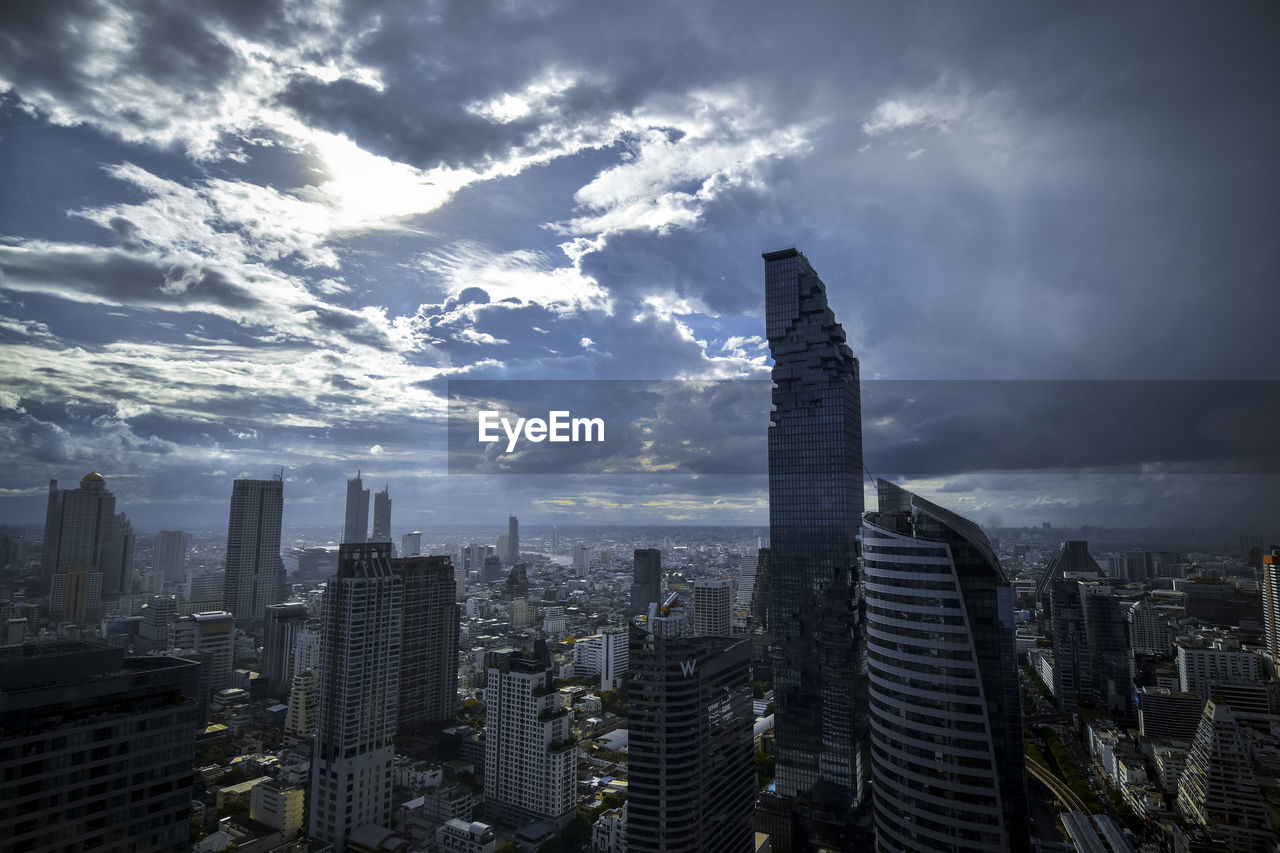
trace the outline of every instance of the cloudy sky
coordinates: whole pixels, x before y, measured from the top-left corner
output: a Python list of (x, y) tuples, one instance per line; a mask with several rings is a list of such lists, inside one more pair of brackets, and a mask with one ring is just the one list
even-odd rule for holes
[[(0, 522), (41, 523), (45, 483), (101, 470), (138, 527), (222, 525), (233, 478), (286, 470), (286, 523), (340, 523), (344, 479), (362, 468), (368, 485), (391, 484), (397, 529), (516, 513), (530, 521), (766, 521), (764, 476), (477, 477), (447, 474), (443, 401), (448, 379), (767, 379), (761, 251), (798, 245), (821, 274), (868, 380), (1075, 380), (1111, 389), (1068, 418), (1114, 438), (1096, 459), (1079, 431), (1058, 432), (1081, 452), (1001, 460), (970, 454), (975, 424), (1009, 432), (1042, 403), (976, 408), (954, 393), (925, 420), (895, 408), (868, 426), (867, 464), (984, 523), (1218, 524), (1275, 530), (1277, 472), (1245, 453), (1221, 466), (1166, 457), (1162, 443), (1127, 439), (1112, 380), (1231, 382), (1280, 379), (1276, 349), (1280, 113), (1273, 108), (1280, 20), (1273, 3), (996, 3), (504, 2), (63, 2), (3, 4), (0, 37)], [(1255, 451), (1275, 385), (1226, 383), (1208, 420), (1194, 393), (1169, 412), (1166, 429)], [(921, 459), (972, 459), (974, 468), (912, 461), (901, 449), (918, 447)], [(709, 453), (739, 452), (699, 431)]]

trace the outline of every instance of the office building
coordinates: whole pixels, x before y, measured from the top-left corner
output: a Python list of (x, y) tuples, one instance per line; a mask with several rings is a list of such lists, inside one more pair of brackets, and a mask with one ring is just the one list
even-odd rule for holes
[(171, 638), (174, 618), (177, 614), (177, 598), (171, 595), (158, 595), (150, 597), (141, 609), (142, 622), (138, 627), (139, 636), (147, 641), (148, 651), (168, 651), (172, 646)]
[(88, 643), (60, 642), (0, 648), (0, 847), (32, 853), (59, 853), (66, 850), (124, 851), (188, 851), (192, 767), (197, 729), (197, 705), (191, 697), (197, 664), (160, 656), (125, 658), (123, 650)]
[(295, 838), (303, 823), (305, 814), (305, 791), (302, 787), (271, 779), (259, 783), (252, 788), (250, 795), (250, 818), (282, 832), (285, 841)]
[(287, 698), (295, 671), (295, 654), (298, 637), (308, 621), (307, 606), (302, 601), (267, 605), (264, 611), (263, 640), (263, 650), (261, 660), (261, 674), (268, 679), (268, 691), (274, 698)]
[(551, 663), (545, 642), (537, 641), (532, 656), (509, 647), (488, 653), (488, 680), (484, 698), (487, 705), (484, 776), (486, 815), (503, 824), (515, 827), (534, 821), (544, 821), (562, 829), (576, 813), (577, 747), (570, 734), (570, 708), (564, 707), (561, 693), (553, 687)]
[(43, 579), (52, 585), (53, 574), (67, 571), (71, 568), (90, 566), (101, 573), (101, 596), (114, 597), (131, 592), (135, 536), (126, 515), (115, 513), (115, 495), (107, 489), (102, 474), (90, 473), (81, 480), (78, 489), (58, 490), (56, 480), (50, 480), (47, 509), (42, 572)]
[(657, 549), (635, 549), (633, 557), (633, 582), (631, 588), (630, 615), (646, 614), (651, 603), (662, 603), (662, 584), (661, 551)]
[(643, 628), (634, 624), (630, 630), (630, 664), (628, 672), (628, 790), (626, 838), (627, 852), (686, 851), (690, 853), (752, 853), (755, 849), (753, 824), (756, 778), (753, 757), (750, 641), (745, 638), (688, 636), (679, 623), (683, 617), (657, 605)]
[(1139, 734), (1145, 737), (1191, 742), (1194, 737), (1200, 721), (1205, 702), (1194, 694), (1171, 691), (1166, 688), (1143, 687), (1137, 693), (1139, 728)]
[(627, 630), (622, 627), (604, 628), (599, 634), (578, 639), (573, 645), (575, 677), (585, 677), (599, 678), (601, 690), (611, 690), (620, 687), (629, 665), (629, 638)]
[(234, 480), (229, 516), (224, 583), (224, 608), (233, 614), (238, 623), (256, 623), (263, 619), (266, 606), (284, 600), (284, 570), (281, 555), (281, 529), (283, 513), (283, 488), (282, 475), (278, 474), (269, 480)]
[(293, 670), (295, 674), (310, 669), (318, 669), (321, 661), (323, 629), (323, 622), (317, 618), (311, 618), (306, 620), (296, 634), (294, 641), (294, 649)]
[(693, 595), (694, 634), (700, 636), (729, 636), (732, 632), (732, 585), (730, 580), (725, 577), (715, 579), (699, 579), (694, 582)]
[(329, 582), (322, 600), (323, 637), (320, 670), (320, 695), (312, 760), (308, 827), (311, 837), (333, 844), (336, 853), (343, 853), (350, 833), (365, 825), (389, 826), (391, 821), (393, 740), (396, 733), (403, 607), (403, 582), (391, 567), (388, 543), (345, 543), (340, 547), (338, 571)]
[(373, 520), (373, 530), (371, 541), (382, 542), (391, 542), (391, 511), (392, 503), (389, 493), (389, 486), (384, 486), (383, 490), (374, 495)]
[(102, 587), (102, 573), (90, 565), (75, 565), (53, 575), (50, 593), (49, 615), (52, 621), (73, 623), (82, 626), (98, 622), (102, 615), (101, 593)]
[(364, 489), (359, 471), (356, 478), (348, 480), (347, 487), (342, 544), (360, 544), (368, 541), (369, 502), (369, 489)]
[(317, 669), (304, 669), (294, 675), (289, 692), (284, 732), (286, 746), (294, 746), (301, 743), (310, 743), (314, 737), (316, 725), (316, 714), (319, 698), (319, 675)]
[(759, 566), (759, 551), (757, 550), (743, 556), (739, 567), (738, 584), (734, 605), (737, 610), (750, 610), (754, 601), (758, 566)]
[(1270, 553), (1262, 556), (1262, 589), (1263, 609), (1266, 649), (1273, 663), (1280, 665), (1280, 547), (1271, 548)]
[(1000, 851), (1030, 849), (1022, 723), (1010, 581), (978, 525), (881, 479), (877, 483), (879, 511), (866, 514), (862, 535), (866, 595), (873, 796), (877, 851), (949, 850)]
[(403, 609), (398, 713), (399, 719), (398, 730), (403, 733), (452, 719), (456, 713), (459, 629), (459, 614), (452, 561), (448, 555), (392, 559), (392, 569), (403, 581)]
[(1183, 818), (1191, 824), (1204, 827), (1214, 842), (1235, 853), (1270, 853), (1274, 848), (1276, 838), (1255, 772), (1248, 736), (1241, 726), (1231, 706), (1212, 696), (1206, 703), (1185, 767), (1178, 784), (1177, 807)]
[(182, 530), (160, 530), (156, 537), (153, 569), (164, 577), (165, 582), (178, 583), (184, 579), (186, 572), (187, 536)]
[(421, 540), (422, 534), (419, 530), (402, 535), (401, 546), (401, 556), (418, 556), (421, 552)]
[(799, 832), (836, 846), (853, 846), (855, 827), (866, 826), (865, 797), (868, 778), (865, 643), (857, 562), (857, 537), (863, 509), (859, 364), (846, 343), (845, 332), (828, 306), (825, 286), (802, 254), (792, 249), (765, 254), (766, 331), (773, 362), (773, 405), (768, 440), (770, 543), (769, 622), (776, 650), (773, 666), (776, 703), (776, 791), (784, 800), (804, 799), (806, 818)]
[(1058, 555), (1052, 558), (1043, 575), (1038, 579), (1035, 591), (1035, 600), (1043, 601), (1054, 583), (1064, 578), (1075, 577), (1099, 578), (1103, 576), (1102, 570), (1088, 550), (1087, 542), (1082, 540), (1067, 540), (1062, 542)]
[(1182, 692), (1196, 694), (1202, 701), (1209, 699), (1213, 687), (1219, 685), (1253, 685), (1263, 676), (1262, 659), (1254, 652), (1240, 649), (1238, 641), (1220, 638), (1203, 645), (1190, 641), (1179, 640), (1176, 645), (1176, 658), (1179, 680), (1179, 688)]
[(1128, 615), (1130, 644), (1133, 653), (1151, 655), (1169, 655), (1173, 652), (1174, 623), (1185, 614), (1182, 606), (1172, 603), (1165, 603), (1154, 597), (1148, 597), (1136, 602), (1130, 607)]
[(190, 650), (207, 655), (201, 675), (202, 680), (208, 691), (198, 698), (206, 703), (212, 695), (231, 687), (234, 644), (234, 620), (231, 613), (223, 611), (193, 613), (177, 617), (172, 623), (170, 637), (173, 648), (180, 650)]
[(518, 519), (514, 516), (509, 516), (508, 523), (508, 530), (506, 536), (506, 552), (501, 554), (504, 565), (513, 565), (520, 561), (519, 552), (519, 544)]

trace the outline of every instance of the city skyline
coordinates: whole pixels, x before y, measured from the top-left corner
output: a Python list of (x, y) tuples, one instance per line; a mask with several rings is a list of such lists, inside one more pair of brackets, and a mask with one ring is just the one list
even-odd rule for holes
[[(839, 285), (830, 296), (870, 379), (1019, 380), (1275, 380), (1266, 318), (1276, 312), (1272, 152), (1280, 134), (1265, 82), (1275, 77), (1270, 6), (1029, 9), (1007, 4), (814, 7), (765, 40), (749, 7), (601, 10), (572, 4), (439, 11), (282, 8), (4, 10), (0, 134), (9, 204), (0, 211), (0, 352), (0, 519), (39, 525), (43, 483), (102, 472), (137, 525), (186, 529), (220, 510), (230, 480), (287, 472), (286, 525), (342, 518), (341, 482), (355, 469), (395, 492), (397, 517), (422, 525), (472, 517), (501, 493), (505, 511), (537, 524), (620, 521), (753, 524), (766, 518), (765, 478), (511, 479), (445, 477), (443, 399), (449, 378), (766, 378), (768, 370), (756, 255), (796, 244)], [(985, 524), (1203, 524), (1276, 518), (1272, 471), (1183, 470), (1138, 444), (1114, 459), (996, 471), (979, 467), (901, 482)], [(927, 460), (966, 448), (955, 430), (900, 423)], [(1271, 401), (1242, 393), (1241, 411), (1210, 427), (1227, 438), (1269, 422)], [(879, 476), (897, 475), (877, 465), (876, 422), (867, 422), (867, 465)], [(1072, 416), (1107, 427), (1116, 414), (1102, 406)], [(1173, 433), (1199, 426), (1194, 406), (1168, 423)], [(670, 422), (672, 438), (696, 439), (692, 423)]]

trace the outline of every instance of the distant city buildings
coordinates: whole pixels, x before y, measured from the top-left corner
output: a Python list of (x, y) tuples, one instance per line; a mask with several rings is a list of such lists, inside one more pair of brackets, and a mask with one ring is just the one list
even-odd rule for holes
[(978, 525), (881, 479), (878, 483), (879, 512), (867, 513), (862, 532), (866, 595), (871, 736), (876, 839), (879, 851), (947, 850), (998, 851), (1030, 849), (1021, 712), (1010, 582)]
[(367, 825), (387, 827), (391, 820), (393, 739), (396, 734), (403, 610), (403, 580), (391, 568), (389, 543), (345, 543), (340, 547), (338, 571), (330, 580), (322, 600), (323, 638), (319, 678), (320, 690), (310, 783), (308, 831), (312, 837), (333, 844), (336, 853), (342, 853), (352, 832)]
[(234, 481), (229, 514), (224, 585), (224, 607), (234, 615), (238, 623), (262, 621), (266, 606), (284, 600), (284, 571), (281, 553), (281, 531), (283, 512), (283, 482), (280, 474), (269, 480), (238, 479)]
[(599, 677), (601, 690), (612, 690), (621, 686), (629, 664), (629, 637), (626, 629), (622, 627), (604, 628), (601, 633), (578, 639), (573, 646), (574, 676)]
[(404, 534), (401, 539), (401, 556), (418, 556), (421, 552), (421, 542), (422, 534), (419, 530)]

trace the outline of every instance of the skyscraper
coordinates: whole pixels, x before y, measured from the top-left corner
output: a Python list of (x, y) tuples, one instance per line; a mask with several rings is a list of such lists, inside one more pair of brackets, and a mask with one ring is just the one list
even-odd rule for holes
[(156, 537), (153, 569), (162, 574), (166, 582), (180, 582), (185, 578), (187, 541), (186, 534), (180, 530), (160, 530)]
[(506, 536), (507, 552), (502, 557), (505, 565), (513, 565), (519, 561), (519, 543), (518, 520), (515, 516), (509, 516), (508, 523), (508, 530)]
[(368, 541), (369, 501), (369, 490), (363, 488), (361, 477), (359, 471), (356, 478), (348, 480), (345, 509), (345, 516), (342, 540), (343, 544), (360, 544)]
[(44, 544), (43, 578), (50, 583), (55, 572), (65, 572), (72, 567), (92, 566), (101, 573), (101, 595), (117, 596), (131, 591), (134, 543), (133, 530), (126, 516), (115, 512), (115, 495), (107, 489), (102, 474), (90, 473), (81, 480), (78, 489), (58, 491), (56, 479), (50, 481)]
[(700, 636), (729, 636), (732, 632), (732, 592), (730, 579), (724, 578), (699, 579), (694, 582), (693, 596), (694, 608), (694, 634)]
[(101, 599), (102, 574), (90, 565), (78, 565), (53, 574), (49, 610), (51, 619), (82, 625), (97, 622), (102, 616)]
[(391, 560), (392, 569), (403, 581), (403, 610), (398, 703), (398, 732), (410, 732), (421, 727), (451, 719), (456, 713), (459, 629), (459, 612), (452, 559), (447, 556), (417, 556)]
[(284, 598), (284, 572), (281, 554), (281, 532), (283, 509), (283, 486), (281, 474), (269, 480), (235, 480), (230, 504), (224, 584), (224, 607), (233, 614), (237, 622), (254, 622), (262, 619), (267, 605), (277, 603)]
[(692, 853), (750, 853), (755, 849), (753, 819), (756, 782), (753, 758), (750, 641), (745, 638), (687, 636), (669, 615), (657, 615), (649, 625), (631, 627), (628, 679), (628, 796), (627, 849), (630, 853), (685, 851)]
[(367, 824), (387, 827), (391, 818), (393, 740), (396, 732), (403, 605), (403, 581), (391, 568), (388, 543), (347, 543), (340, 546), (338, 571), (329, 581), (322, 602), (324, 627), (320, 671), (320, 690), (309, 794), (310, 836), (333, 844), (336, 853), (342, 853), (352, 831)]
[(389, 486), (384, 486), (383, 490), (374, 495), (373, 532), (371, 541), (382, 542), (390, 542), (391, 513), (392, 503), (389, 493)]
[(1029, 849), (1030, 843), (1011, 586), (985, 535), (974, 523), (881, 479), (877, 484), (880, 511), (866, 513), (862, 534), (862, 563), (865, 576), (873, 800), (878, 851), (951, 850), (1000, 851)]
[(1270, 553), (1262, 556), (1263, 571), (1262, 576), (1262, 587), (1263, 609), (1266, 647), (1273, 661), (1280, 661), (1280, 547), (1273, 547)]
[(857, 536), (863, 510), (859, 367), (827, 302), (825, 286), (801, 252), (791, 249), (765, 254), (766, 332), (774, 364), (771, 427), (768, 432), (770, 537), (769, 620), (775, 643), (774, 686), (777, 704), (776, 792), (784, 798), (804, 797), (813, 818), (800, 831), (845, 846), (851, 845), (856, 810), (863, 805), (868, 777), (866, 695), (861, 592), (857, 564)]
[(635, 549), (633, 559), (633, 582), (631, 589), (630, 615), (646, 614), (650, 603), (662, 603), (662, 584), (661, 551), (654, 549)]
[(111, 851), (188, 851), (192, 766), (198, 717), (196, 702), (190, 699), (197, 665), (161, 655), (124, 658), (124, 650), (85, 643), (58, 642), (0, 648), (0, 840), (5, 850), (45, 851), (80, 850)]
[(532, 657), (513, 648), (495, 650), (488, 654), (488, 685), (486, 689), (485, 772), (484, 776), (486, 812), (505, 824), (517, 826), (537, 819), (562, 827), (574, 816), (576, 805), (577, 748), (571, 738), (570, 709), (563, 706), (563, 696), (554, 688), (550, 660), (544, 641), (537, 641)]
[(295, 654), (297, 639), (307, 621), (307, 605), (302, 602), (288, 602), (268, 605), (264, 610), (263, 645), (261, 672), (268, 680), (267, 684), (270, 695), (279, 698), (287, 698), (295, 673)]

